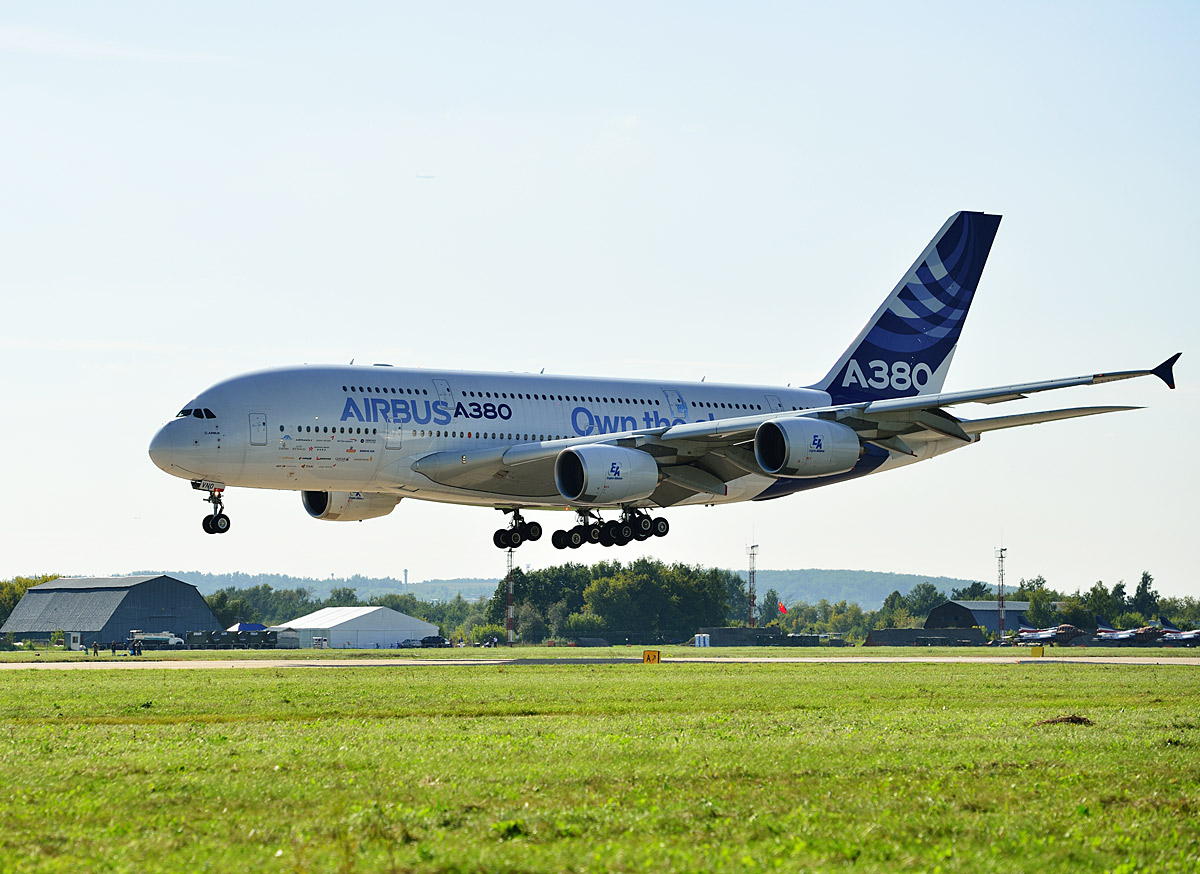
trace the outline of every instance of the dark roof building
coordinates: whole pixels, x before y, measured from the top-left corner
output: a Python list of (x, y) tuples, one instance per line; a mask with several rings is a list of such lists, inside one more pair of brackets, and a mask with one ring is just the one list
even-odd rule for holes
[(863, 646), (983, 646), (987, 643), (981, 631), (974, 627), (943, 629), (873, 629), (868, 634)]
[(165, 575), (153, 576), (102, 578), (62, 578), (29, 588), (0, 630), (0, 634), (12, 633), (15, 639), (44, 638), (59, 630), (81, 632), (84, 645), (126, 640), (130, 631), (137, 629), (154, 632), (170, 631), (182, 638), (187, 631), (220, 630), (217, 620), (195, 586)]
[[(967, 628), (978, 626), (985, 628), (994, 635), (999, 631), (999, 610), (998, 601), (948, 601), (932, 609), (923, 625), (927, 629)], [(1012, 631), (1017, 628), (1018, 616), (1028, 610), (1030, 602), (1005, 600), (1005, 623), (1006, 631)]]

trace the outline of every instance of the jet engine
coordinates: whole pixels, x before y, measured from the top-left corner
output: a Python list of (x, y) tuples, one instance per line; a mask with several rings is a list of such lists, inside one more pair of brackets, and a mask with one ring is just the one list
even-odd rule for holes
[(561, 496), (574, 503), (600, 505), (618, 504), (647, 497), (655, 491), (659, 482), (659, 468), (653, 457), (642, 451), (603, 445), (586, 445), (563, 450), (557, 457), (555, 464), (555, 483)]
[(843, 473), (853, 469), (862, 452), (861, 444), (854, 430), (842, 424), (812, 418), (797, 417), (769, 420), (758, 427), (754, 440), (754, 450), (757, 463), (767, 473), (776, 476), (792, 478), (818, 477)]
[(342, 492), (302, 491), (302, 502), (305, 509), (312, 518), (330, 521), (359, 521), (384, 516), (390, 513), (400, 501), (399, 497), (389, 494), (365, 492)]

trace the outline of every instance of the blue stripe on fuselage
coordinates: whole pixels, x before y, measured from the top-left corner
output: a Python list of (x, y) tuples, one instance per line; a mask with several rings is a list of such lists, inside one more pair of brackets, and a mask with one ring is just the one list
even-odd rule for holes
[(871, 444), (865, 444), (865, 451), (853, 469), (841, 474), (820, 477), (804, 478), (780, 478), (752, 500), (759, 501), (783, 497), (814, 488), (854, 479), (875, 472), (891, 454), (886, 450)]

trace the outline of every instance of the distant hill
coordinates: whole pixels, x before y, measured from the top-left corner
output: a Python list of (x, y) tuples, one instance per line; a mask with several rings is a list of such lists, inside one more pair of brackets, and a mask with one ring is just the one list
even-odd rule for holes
[[(326, 600), (334, 587), (351, 587), (363, 601), (380, 594), (409, 593), (423, 601), (450, 600), (460, 593), (467, 600), (489, 597), (495, 592), (498, 579), (464, 578), (429, 580), (405, 586), (402, 580), (391, 578), (374, 578), (357, 575), (346, 578), (312, 578), (273, 574), (212, 574), (193, 571), (139, 571), (138, 574), (163, 573), (196, 585), (203, 596), (224, 588), (250, 588), (265, 584), (275, 589), (308, 589), (314, 600)], [(889, 594), (897, 590), (904, 594), (917, 584), (929, 582), (950, 596), (952, 589), (965, 587), (975, 581), (944, 577), (857, 570), (801, 569), (797, 570), (758, 570), (756, 577), (756, 589), (760, 596), (773, 587), (786, 604), (800, 600), (815, 603), (823, 598), (832, 603), (844, 600), (858, 604), (864, 609), (878, 609)]]
[(905, 594), (915, 585), (928, 582), (950, 597), (952, 589), (965, 587), (977, 581), (944, 577), (857, 570), (831, 569), (801, 569), (797, 570), (758, 570), (756, 574), (756, 591), (759, 596), (771, 588), (776, 589), (785, 603), (802, 600), (813, 604), (823, 598), (832, 603), (844, 600), (858, 604), (865, 610), (879, 609), (892, 590)]
[(406, 585), (402, 580), (391, 578), (375, 578), (358, 575), (346, 578), (313, 578), (274, 574), (253, 574), (237, 573), (213, 574), (194, 571), (138, 571), (135, 575), (163, 573), (195, 585), (202, 595), (208, 595), (224, 588), (250, 588), (266, 584), (275, 589), (307, 589), (315, 601), (328, 598), (333, 588), (346, 587), (354, 588), (359, 598), (365, 600), (377, 595), (408, 593), (423, 601), (451, 600), (459, 593), (467, 600), (489, 597), (495, 592), (497, 579), (462, 578), (445, 580), (432, 580)]

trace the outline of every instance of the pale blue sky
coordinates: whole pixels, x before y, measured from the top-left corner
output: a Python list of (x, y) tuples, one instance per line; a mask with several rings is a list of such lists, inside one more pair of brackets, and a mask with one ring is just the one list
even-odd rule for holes
[[(1198, 17), (1194, 4), (719, 4), (143, 4), (0, 4), (0, 289), (0, 403), (10, 443), (0, 577), (32, 572), (103, 573), (165, 568), (445, 577), (502, 575), (503, 555), (489, 544), (499, 513), (404, 501), (388, 518), (343, 526), (308, 519), (296, 494), (230, 490), (231, 534), (205, 537), (199, 496), (150, 465), (145, 448), (156, 427), (203, 387), (235, 373), (280, 363), (382, 361), (414, 366), (803, 384), (820, 378), (947, 216), (961, 208), (1005, 215), (946, 386), (950, 390), (1153, 365), (1182, 349), (1177, 392), (1147, 380), (1049, 395), (1002, 411), (1107, 403), (1146, 405), (1143, 411), (987, 435), (982, 444), (915, 467), (770, 503), (668, 512), (673, 535), (650, 544), (658, 557), (742, 568), (748, 541), (761, 544), (760, 567), (847, 567), (993, 579), (993, 546), (1008, 545), (1010, 580), (1042, 573), (1059, 589), (1132, 579), (1149, 568), (1164, 593), (1200, 595), (1190, 551), (1200, 470), (1188, 438), (1200, 428), (1195, 372), (1197, 309)], [(545, 542), (518, 551), (520, 562), (542, 567), (565, 559)], [(584, 561), (640, 555), (636, 547), (571, 553)]]

